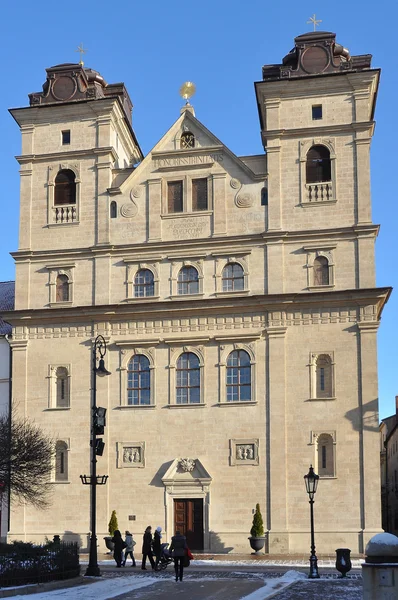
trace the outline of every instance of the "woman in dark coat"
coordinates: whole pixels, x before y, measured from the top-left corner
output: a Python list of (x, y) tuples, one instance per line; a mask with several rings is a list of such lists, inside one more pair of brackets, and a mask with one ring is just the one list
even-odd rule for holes
[(180, 531), (176, 531), (176, 535), (172, 537), (172, 539), (170, 547), (170, 551), (173, 552), (175, 572), (175, 577), (176, 583), (178, 580), (182, 581), (183, 577), (183, 572), (185, 553), (186, 549), (188, 548), (185, 536), (181, 535)]
[(125, 546), (125, 544), (122, 538), (121, 534), (119, 530), (115, 530), (114, 535), (112, 538), (112, 542), (114, 543), (114, 550), (113, 555), (116, 562), (118, 569), (122, 566), (123, 559), (122, 554), (123, 556), (123, 550)]
[(161, 549), (162, 527), (158, 526), (155, 531), (153, 538), (153, 552), (156, 558), (156, 568), (157, 568), (160, 561), (161, 555)]
[(155, 570), (155, 563), (153, 559), (152, 546), (152, 539), (151, 526), (148, 526), (145, 531), (143, 538), (142, 553), (142, 564), (141, 569), (146, 571), (146, 558), (148, 557), (149, 560), (153, 569)]

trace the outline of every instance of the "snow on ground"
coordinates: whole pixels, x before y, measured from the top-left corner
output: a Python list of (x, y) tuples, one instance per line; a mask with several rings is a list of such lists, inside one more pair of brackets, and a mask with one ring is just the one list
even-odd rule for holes
[[(198, 560), (194, 559), (191, 563), (192, 566), (203, 566), (224, 567), (229, 566), (234, 567), (238, 566), (249, 567), (262, 567), (266, 566), (271, 567), (285, 566), (298, 567), (308, 567), (309, 563), (309, 560), (304, 561), (296, 560), (265, 560), (240, 560), (236, 561), (232, 560), (214, 560), (210, 559)], [(335, 559), (326, 560), (324, 559), (318, 559), (318, 567), (335, 569)], [(352, 568), (360, 568), (365, 559), (351, 559)], [(98, 564), (104, 566), (115, 565), (115, 561), (112, 559), (99, 561)], [(79, 564), (88, 564), (88, 560), (81, 560)]]
[[(82, 600), (108, 600), (118, 595), (143, 588), (151, 585), (158, 580), (152, 577), (131, 577), (127, 576), (112, 579), (104, 580), (95, 583), (79, 586), (46, 592), (42, 592), (29, 595), (33, 600), (67, 600), (72, 598)], [(14, 600), (26, 600), (26, 595), (13, 596)]]
[(242, 598), (241, 600), (265, 600), (268, 598), (273, 596), (276, 592), (280, 592), (296, 582), (303, 579), (307, 579), (306, 575), (302, 573), (291, 570), (289, 570), (280, 578), (275, 579), (271, 580), (265, 580), (265, 585), (252, 593)]

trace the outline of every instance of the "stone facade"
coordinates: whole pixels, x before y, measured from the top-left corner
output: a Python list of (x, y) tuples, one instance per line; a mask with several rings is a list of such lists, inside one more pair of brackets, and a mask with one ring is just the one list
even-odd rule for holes
[[(97, 403), (107, 409), (104, 454), (98, 457), (97, 473), (110, 475), (106, 486), (97, 489), (97, 525), (100, 541), (114, 508), (121, 528), (140, 534), (148, 523), (162, 526), (169, 541), (182, 512), (192, 506), (197, 550), (247, 552), (253, 509), (258, 501), (264, 518), (268, 552), (303, 552), (309, 548), (309, 515), (303, 477), (312, 463), (321, 476), (315, 506), (318, 551), (329, 552), (342, 545), (359, 552), (380, 527), (376, 338), (381, 312), (391, 290), (375, 288), (374, 243), (379, 228), (370, 219), (369, 152), (379, 71), (334, 54), (335, 72), (324, 71), (299, 72), (289, 57), (289, 74), (266, 72), (256, 86), (265, 155), (238, 158), (200, 122), (189, 104), (153, 150), (144, 159), (132, 129), (124, 88), (113, 89), (94, 71), (63, 65), (50, 69), (43, 93), (31, 95), (31, 106), (11, 111), (22, 132), (20, 242), (16, 260), (16, 310), (13, 316), (13, 400), (17, 409), (38, 422), (58, 440), (57, 462), (50, 484), (53, 488), (53, 508), (43, 513), (14, 506), (9, 537), (37, 541), (57, 533), (86, 545), (89, 519), (89, 493), (78, 477), (89, 472), (90, 399), (92, 343), (99, 333), (107, 342), (106, 367), (113, 375), (97, 381)], [(306, 181), (310, 150), (316, 148), (327, 154), (313, 163), (330, 169), (329, 180)], [(297, 53), (322, 45), (322, 35), (306, 41), (296, 37)], [(60, 201), (62, 175), (73, 194), (73, 202)], [(321, 106), (322, 119), (314, 119), (313, 106)]]
[(395, 397), (396, 410), (395, 414), (382, 420), (380, 424), (380, 456), (381, 478), (382, 504), (382, 525), (384, 530), (395, 535), (398, 535), (398, 425), (398, 396)]

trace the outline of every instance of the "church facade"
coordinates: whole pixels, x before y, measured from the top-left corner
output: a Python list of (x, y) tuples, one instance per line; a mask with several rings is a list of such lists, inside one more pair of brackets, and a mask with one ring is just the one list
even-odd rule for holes
[(119, 527), (140, 535), (148, 524), (163, 526), (166, 542), (178, 527), (187, 533), (191, 549), (215, 552), (246, 552), (255, 504), (259, 502), (264, 521), (267, 553), (303, 552), (309, 549), (309, 506), (303, 478), (311, 463), (320, 477), (315, 506), (317, 550), (322, 553), (343, 545), (362, 553), (366, 541), (381, 529), (376, 338), (381, 313), (391, 289), (375, 287), (374, 245), (378, 230), (371, 217), (369, 154), (380, 69), (371, 68), (370, 55), (352, 56), (326, 31), (297, 36), (294, 48), (279, 65), (264, 65), (261, 80), (255, 83), (264, 154), (238, 157), (198, 120), (190, 103), (184, 106), (178, 119), (148, 155), (143, 156), (132, 126), (132, 104), (124, 84), (107, 84), (98, 72), (74, 63), (50, 67), (42, 92), (30, 94), (30, 106), (10, 110), (22, 133), (19, 249), (16, 253), (16, 310), (3, 316), (13, 325), (13, 408), (39, 423), (56, 441), (56, 457), (51, 478), (52, 506), (44, 512), (27, 506), (12, 505), (9, 538), (39, 541), (56, 534), (88, 544), (90, 493), (79, 477), (90, 472), (91, 363), (94, 340), (102, 334), (107, 345), (105, 365), (112, 375), (97, 379), (97, 404), (107, 410), (103, 453), (97, 457), (97, 474), (110, 476), (106, 485), (97, 487), (97, 531), (101, 546), (112, 510), (117, 512)]

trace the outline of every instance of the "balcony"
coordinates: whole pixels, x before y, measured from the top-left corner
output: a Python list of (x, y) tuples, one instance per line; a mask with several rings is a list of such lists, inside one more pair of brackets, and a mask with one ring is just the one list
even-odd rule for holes
[(329, 182), (319, 182), (315, 183), (305, 184), (305, 202), (310, 203), (319, 203), (326, 202), (334, 200), (332, 182), (328, 181)]
[(77, 213), (76, 204), (71, 204), (69, 205), (61, 205), (53, 207), (53, 218), (52, 222), (56, 224), (67, 224), (73, 223), (77, 221)]

